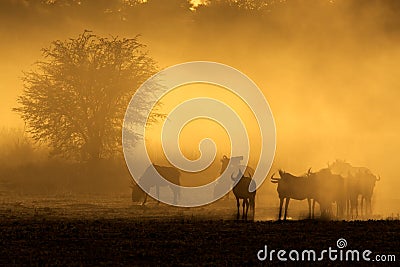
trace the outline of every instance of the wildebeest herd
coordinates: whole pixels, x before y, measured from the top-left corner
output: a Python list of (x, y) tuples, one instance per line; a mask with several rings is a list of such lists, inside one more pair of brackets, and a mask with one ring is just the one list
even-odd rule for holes
[[(372, 215), (371, 201), (376, 181), (380, 181), (380, 177), (375, 175), (368, 169), (364, 167), (355, 167), (344, 161), (337, 160), (326, 168), (313, 173), (310, 168), (304, 175), (297, 176), (279, 169), (279, 177), (275, 176), (275, 172), (271, 177), (271, 182), (277, 185), (277, 190), (280, 202), (278, 219), (280, 220), (282, 216), (282, 209), (284, 204), (284, 213), (283, 217), (286, 221), (288, 208), (291, 199), (308, 201), (308, 217), (314, 219), (315, 204), (318, 203), (320, 210), (321, 218), (330, 218), (351, 219)], [(255, 206), (255, 199), (256, 191), (249, 189), (257, 187), (252, 177), (255, 171), (250, 167), (239, 164), (243, 157), (235, 157), (229, 158), (224, 155), (221, 161), (222, 165), (220, 174), (229, 174), (233, 185), (232, 191), (235, 196), (237, 205), (237, 219), (240, 219), (240, 200), (242, 200), (242, 219), (247, 220), (248, 210), (252, 210), (252, 217), (254, 220)], [(155, 168), (148, 168), (140, 178), (145, 180), (146, 190), (154, 186), (158, 195), (159, 187), (168, 186), (168, 183), (162, 184), (156, 184), (152, 178), (152, 171), (156, 170), (165, 178), (175, 184), (180, 185), (180, 172), (176, 168), (153, 165)], [(137, 186), (132, 186), (132, 200), (137, 201), (140, 194)], [(174, 202), (176, 204), (180, 193), (173, 189)], [(145, 204), (148, 195), (142, 192), (145, 195), (142, 204)], [(218, 183), (214, 193), (219, 191)]]
[[(380, 181), (380, 177), (375, 176), (369, 169), (362, 167), (354, 167), (343, 161), (337, 161), (331, 165), (317, 172), (311, 172), (311, 168), (305, 175), (299, 176), (295, 176), (289, 173), (279, 170), (280, 178), (274, 177), (274, 173), (271, 177), (271, 182), (278, 184), (277, 189), (280, 201), (279, 215), (279, 219), (281, 218), (282, 208), (284, 201), (285, 203), (284, 219), (286, 219), (290, 199), (301, 200), (307, 199), (309, 208), (309, 218), (314, 218), (314, 213), (315, 201), (319, 204), (321, 212), (321, 217), (330, 218), (334, 217), (341, 218), (355, 218), (359, 217), (359, 210), (361, 216), (369, 216), (372, 214), (371, 203), (372, 196), (376, 181)], [(336, 204), (336, 213), (332, 209), (332, 204)]]

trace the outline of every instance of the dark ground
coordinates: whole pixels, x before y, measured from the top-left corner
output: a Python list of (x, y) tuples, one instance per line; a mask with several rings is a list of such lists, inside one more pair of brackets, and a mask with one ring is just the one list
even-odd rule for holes
[[(64, 196), (50, 198), (30, 197), (21, 197), (3, 198), (0, 204), (0, 265), (100, 265), (157, 266), (185, 265), (238, 266), (270, 264), (270, 260), (260, 263), (257, 258), (257, 252), (267, 244), (268, 250), (275, 249), (295, 250), (312, 249), (319, 252), (330, 247), (337, 249), (336, 241), (341, 237), (347, 240), (347, 249), (363, 251), (367, 249), (372, 251), (371, 258), (378, 254), (395, 255), (398, 263), (400, 259), (400, 220), (352, 221), (343, 221), (293, 220), (285, 222), (272, 221), (276, 218), (276, 208), (258, 206), (256, 214), (256, 222), (233, 221), (235, 214), (234, 200), (230, 200), (198, 208), (174, 208), (152, 202), (146, 206), (132, 205), (128, 196), (112, 197), (103, 196), (82, 198)], [(321, 265), (343, 265), (349, 262), (324, 260)], [(291, 215), (295, 220), (302, 216), (303, 209), (300, 207), (301, 212), (296, 214), (293, 209)], [(275, 263), (283, 263), (278, 261), (274, 254)], [(301, 261), (301, 266), (309, 263)], [(377, 265), (376, 261), (368, 264)]]
[[(262, 222), (206, 221), (187, 220), (183, 219), (159, 220), (150, 219), (139, 221), (128, 219), (79, 220), (75, 219), (51, 219), (40, 218), (27, 220), (4, 219), (0, 221), (0, 265), (14, 264), (45, 265), (98, 265), (102, 264), (113, 265), (121, 264), (135, 266), (158, 265), (218, 265), (229, 266), (260, 265), (256, 253), (266, 245), (272, 249), (308, 249), (321, 250), (329, 247), (336, 248), (336, 241), (341, 237), (347, 240), (347, 249), (370, 250), (375, 254), (393, 254), (399, 257), (400, 239), (400, 225), (398, 221), (369, 221), (337, 222), (307, 221), (275, 222)], [(325, 261), (324, 265), (332, 265), (341, 263)]]

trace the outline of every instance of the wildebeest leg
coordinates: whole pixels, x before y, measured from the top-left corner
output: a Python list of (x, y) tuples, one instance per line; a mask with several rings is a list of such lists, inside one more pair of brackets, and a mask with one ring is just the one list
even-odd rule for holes
[(341, 219), (343, 219), (345, 216), (345, 204), (343, 199), (342, 198), (339, 202), (340, 207), (338, 208), (340, 208), (339, 211), (340, 215), (339, 213)]
[(355, 200), (355, 204), (356, 214), (356, 218), (360, 217), (359, 216), (358, 209), (359, 211), (359, 197), (357, 196)]
[(353, 219), (354, 217), (354, 201), (352, 196), (349, 201), (350, 211), (350, 219)]
[(372, 214), (371, 199), (369, 196), (367, 199), (366, 197), (366, 213), (368, 216)]
[(281, 220), (281, 216), (282, 210), (283, 202), (285, 198), (280, 198), (279, 214), (278, 220)]
[(245, 212), (246, 202), (246, 198), (243, 198), (242, 205), (242, 219), (245, 219)]
[(364, 214), (365, 216), (369, 216), (371, 214), (370, 209), (371, 209), (370, 204), (371, 206), (370, 202), (370, 198), (368, 197), (364, 197), (365, 203), (365, 210)]
[(253, 195), (250, 199), (250, 207), (252, 210), (252, 220), (254, 220), (255, 216), (255, 195)]
[(159, 195), (159, 191), (160, 187), (159, 185), (156, 185), (157, 200), (157, 204), (158, 206), (160, 202), (159, 198), (160, 199)]
[(355, 201), (354, 198), (351, 202), (351, 218), (354, 219), (357, 217), (358, 213), (358, 200)]
[(325, 206), (320, 203), (321, 216), (319, 217), (324, 218), (326, 215), (326, 211)]
[(336, 218), (339, 218), (340, 214), (340, 206), (339, 201), (336, 201)]
[(284, 220), (286, 220), (287, 216), (287, 211), (290, 200), (290, 198), (288, 197), (286, 198), (285, 207)]
[(350, 211), (351, 219), (354, 219), (354, 215), (355, 211), (354, 210), (355, 206), (355, 202), (354, 199), (351, 199), (350, 202)]
[(171, 188), (172, 192), (173, 190), (174, 198), (173, 203), (176, 204), (177, 204), (177, 200), (179, 192), (178, 193), (177, 189), (175, 189)]
[(356, 214), (356, 218), (358, 218), (359, 214), (358, 212), (359, 208), (359, 200), (357, 199), (359, 199), (358, 195), (355, 199), (354, 203), (355, 205)]
[(369, 205), (370, 215), (372, 215), (372, 197), (369, 197)]
[(341, 202), (339, 201), (341, 200), (338, 200), (336, 201), (337, 209), (336, 217), (339, 218), (342, 216), (342, 210), (343, 206)]
[(311, 219), (311, 202), (310, 198), (307, 198), (309, 212), (308, 219)]
[(239, 220), (240, 214), (240, 201), (238, 197), (236, 197), (237, 205), (237, 220)]
[(312, 199), (312, 208), (311, 212), (312, 212), (311, 216), (313, 216), (310, 218), (314, 219), (315, 209), (315, 199)]
[(365, 216), (365, 211), (363, 214), (364, 204), (363, 206), (364, 202), (364, 196), (361, 196), (361, 205), (360, 214), (361, 212), (360, 216), (363, 217), (364, 214)]
[(249, 202), (249, 201), (246, 197), (244, 200), (244, 203), (246, 207), (244, 219), (247, 220), (248, 216)]
[(145, 196), (143, 201), (142, 204), (143, 205), (145, 205), (147, 198), (147, 194), (145, 191)]

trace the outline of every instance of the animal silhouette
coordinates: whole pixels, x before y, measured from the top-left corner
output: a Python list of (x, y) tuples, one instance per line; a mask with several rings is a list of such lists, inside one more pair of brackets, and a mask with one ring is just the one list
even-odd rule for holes
[[(229, 158), (225, 155), (224, 155), (221, 160), (221, 164), (220, 175), (225, 175), (225, 179), (221, 179), (216, 185), (214, 191), (214, 196), (216, 196), (220, 195), (220, 193), (225, 191), (225, 189), (231, 187), (230, 182), (228, 177), (231, 177), (231, 175), (238, 176), (239, 172), (239, 171), (244, 175), (247, 177), (253, 177), (254, 175), (254, 169), (248, 166), (242, 165), (240, 163), (242, 159), (243, 161), (243, 156), (238, 156)], [(229, 200), (229, 192), (226, 196)]]
[(290, 201), (290, 199), (301, 200), (307, 199), (308, 203), (309, 211), (309, 218), (312, 218), (314, 213), (314, 202), (312, 207), (311, 205), (311, 201), (313, 197), (312, 191), (314, 191), (312, 181), (309, 177), (305, 176), (298, 177), (279, 169), (280, 178), (275, 178), (274, 173), (271, 177), (271, 183), (278, 183), (277, 190), (280, 200), (278, 220), (281, 220), (282, 210), (283, 203), (285, 202), (284, 220), (286, 220), (287, 216), (287, 212)]
[[(139, 179), (139, 183), (144, 191), (144, 198), (142, 205), (146, 203), (148, 194), (145, 192), (149, 192), (152, 187), (155, 187), (157, 196), (157, 200), (159, 204), (160, 187), (169, 187), (173, 194), (174, 200), (173, 198), (173, 203), (176, 204), (180, 195), (180, 191), (179, 188), (174, 187), (170, 185), (167, 181), (158, 179), (157, 176), (160, 175), (165, 179), (172, 183), (176, 185), (180, 185), (180, 176), (181, 174), (179, 170), (173, 167), (161, 166), (153, 164), (148, 167), (143, 174)], [(136, 199), (138, 194), (137, 185), (132, 185), (132, 200)]]
[(255, 191), (256, 186), (255, 181), (250, 177), (245, 177), (242, 173), (240, 169), (238, 174), (235, 178), (232, 174), (231, 179), (235, 184), (233, 188), (233, 192), (235, 196), (237, 204), (237, 221), (240, 217), (240, 199), (243, 199), (242, 206), (243, 206), (242, 219), (247, 220), (248, 216), (248, 210), (250, 206), (252, 213), (252, 218), (254, 221), (255, 209), (255, 203), (256, 189)]
[(311, 181), (313, 188), (311, 192), (313, 199), (320, 204), (321, 213), (321, 217), (330, 218), (333, 216), (332, 208), (332, 204), (335, 203), (337, 208), (336, 213), (336, 217), (341, 218), (344, 214), (346, 202), (345, 180), (341, 175), (333, 174), (328, 168), (324, 168), (319, 171), (314, 173), (309, 169), (308, 176)]
[[(373, 174), (368, 168), (364, 167), (354, 167), (349, 163), (342, 160), (337, 160), (331, 164), (328, 164), (328, 168), (333, 172), (331, 173), (339, 174), (343, 176), (345, 180), (346, 204), (346, 210), (348, 218), (354, 218), (354, 211), (356, 219), (360, 213), (358, 211), (360, 207), (360, 212), (361, 216), (365, 215), (370, 216), (372, 213), (371, 201), (373, 194), (374, 187), (377, 181), (380, 181), (380, 177)], [(366, 204), (365, 211), (363, 205), (365, 200)]]

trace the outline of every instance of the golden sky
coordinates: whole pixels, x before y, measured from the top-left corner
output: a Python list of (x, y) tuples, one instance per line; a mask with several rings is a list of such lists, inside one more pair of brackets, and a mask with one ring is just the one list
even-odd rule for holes
[[(260, 144), (261, 140), (258, 125), (252, 111), (243, 100), (233, 93), (226, 89), (215, 85), (200, 83), (178, 87), (166, 94), (160, 101), (162, 103), (161, 108), (156, 110), (167, 115), (175, 108), (187, 100), (201, 97), (205, 97), (221, 101), (232, 109), (238, 114), (246, 129), (250, 140), (250, 157), (249, 161), (253, 167), (258, 163), (258, 159), (260, 151)], [(199, 145), (201, 141), (206, 138), (213, 140), (217, 148), (217, 156), (211, 167), (216, 169), (220, 168), (220, 160), (224, 154), (230, 157), (230, 136), (224, 126), (212, 120), (204, 118), (200, 118), (192, 121), (185, 125), (182, 129), (179, 140), (179, 145), (184, 156), (191, 160), (197, 160), (200, 156)], [(149, 126), (146, 130), (146, 144), (152, 161), (161, 165), (165, 164), (166, 161), (161, 144), (161, 134), (164, 121), (160, 121)], [(229, 121), (231, 118), (221, 118)], [(176, 125), (176, 127), (180, 127), (184, 125)], [(167, 143), (173, 140), (166, 140)], [(211, 152), (203, 151), (206, 154)], [(209, 182), (207, 179), (204, 183)], [(203, 109), (207, 109), (206, 105)]]

